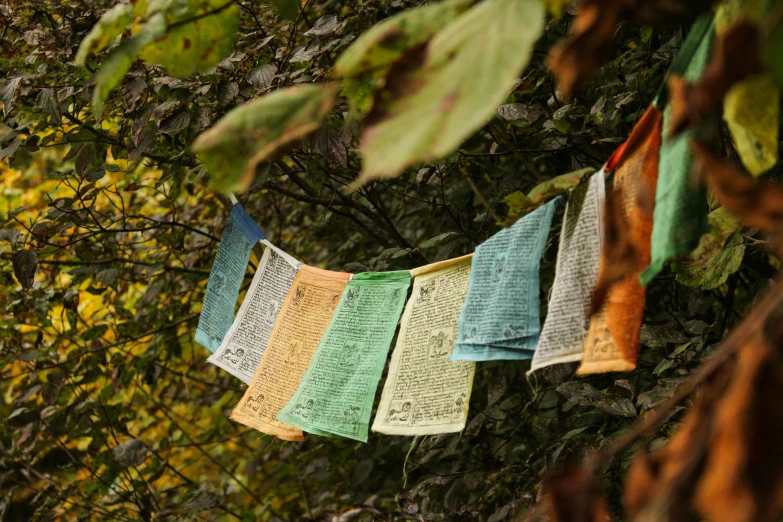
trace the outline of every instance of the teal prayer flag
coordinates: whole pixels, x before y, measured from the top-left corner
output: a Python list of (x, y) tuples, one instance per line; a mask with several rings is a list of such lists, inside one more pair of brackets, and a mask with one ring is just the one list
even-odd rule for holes
[(244, 210), (239, 203), (233, 205), (211, 270), (195, 336), (195, 340), (211, 352), (215, 352), (233, 323), (235, 306), (250, 257), (252, 248), (264, 235), (260, 228)]
[(555, 208), (563, 199), (558, 197), (517, 221), (514, 225), (501, 231), (479, 246), (475, 252), (466, 301), (462, 307), (458, 321), (458, 339), (449, 360), (455, 361), (522, 360), (531, 358), (537, 343), (540, 331), (539, 304), (539, 263), (548, 238)]

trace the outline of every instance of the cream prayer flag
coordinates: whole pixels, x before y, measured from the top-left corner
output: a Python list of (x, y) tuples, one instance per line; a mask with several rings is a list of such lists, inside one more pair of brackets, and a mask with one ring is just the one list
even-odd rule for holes
[(602, 218), (605, 196), (605, 174), (603, 169), (591, 176), (587, 183), (583, 183), (574, 189), (567, 205), (560, 238), (555, 277), (547, 313), (529, 373), (549, 365), (577, 361), (582, 358), (589, 322), (589, 308), (598, 273), (602, 239)]
[(231, 414), (231, 419), (284, 440), (304, 440), (302, 431), (277, 420), (276, 415), (288, 402), (296, 390), (310, 363), (311, 359), (329, 324), (351, 275), (346, 273), (328, 271), (304, 265), (298, 272), (281, 308), (271, 334), (268, 345), (249, 387)]
[(208, 358), (209, 362), (225, 370), (248, 384), (252, 381), (253, 376), (267, 347), (277, 316), (292, 284), (295, 276), (302, 263), (272, 245), (267, 240), (261, 240), (266, 248), (237, 316), (217, 351)]
[(411, 271), (414, 277), (412, 294), (405, 308), (396, 345), (392, 355), (388, 374), (372, 429), (376, 432), (395, 435), (428, 435), (460, 431), (465, 428), (476, 362), (448, 360), (456, 340), (458, 315), (466, 297), (470, 275), (472, 254), (418, 268)]

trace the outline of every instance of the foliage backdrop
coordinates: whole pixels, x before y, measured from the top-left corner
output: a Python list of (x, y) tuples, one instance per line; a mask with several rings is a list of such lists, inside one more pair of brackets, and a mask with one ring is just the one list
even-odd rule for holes
[[(325, 81), (341, 53), (360, 34), (387, 17), (418, 5), (404, 0), (349, 2), (311, 0), (286, 20), (275, 6), (249, 1), (215, 5), (220, 11), (197, 19), (200, 44), (211, 49), (212, 18), (236, 9), (239, 31), (232, 51), (181, 80), (168, 75), (190, 66), (186, 47), (166, 57), (127, 58), (128, 71), (106, 97), (100, 121), (92, 108), (106, 53), (76, 58), (79, 45), (114, 1), (31, 0), (1, 4), (0, 96), (4, 113), (0, 131), (0, 417), (0, 520), (521, 520), (539, 495), (540, 476), (557, 464), (582, 458), (588, 449), (602, 446), (665, 397), (694, 370), (769, 281), (777, 268), (752, 235), (720, 211), (710, 216), (715, 228), (692, 258), (673, 265), (650, 286), (638, 370), (575, 380), (572, 367), (555, 367), (527, 380), (525, 364), (484, 363), (478, 369), (466, 432), (420, 439), (372, 435), (368, 444), (309, 436), (305, 443), (281, 443), (227, 420), (244, 387), (236, 379), (204, 362), (208, 353), (192, 341), (209, 270), (227, 214), (225, 198), (207, 188), (207, 173), (190, 148), (196, 136), (244, 101), (284, 87)], [(615, 37), (614, 58), (582, 92), (565, 101), (543, 63), (549, 49), (565, 34), (572, 17), (549, 15), (526, 70), (490, 120), (453, 151), (425, 165), (408, 162), (402, 175), (345, 191), (362, 171), (359, 146), (362, 83), (345, 86), (316, 134), (278, 159), (262, 165), (239, 199), (275, 244), (311, 265), (352, 272), (403, 269), (467, 253), (577, 175), (551, 181), (559, 175), (587, 168), (597, 169), (626, 136), (655, 95), (687, 28), (654, 29), (623, 22)], [(13, 254), (23, 249), (35, 251), (39, 265), (32, 288), (24, 289), (13, 274)], [(619, 479), (631, 453), (614, 462), (603, 478), (614, 510), (619, 512)], [(553, 234), (541, 268), (543, 306), (552, 283), (557, 237)], [(680, 419), (676, 410), (651, 445), (661, 444)], [(412, 120), (432, 117), (408, 107)], [(113, 51), (128, 44), (128, 32)], [(446, 131), (460, 122), (445, 121)]]

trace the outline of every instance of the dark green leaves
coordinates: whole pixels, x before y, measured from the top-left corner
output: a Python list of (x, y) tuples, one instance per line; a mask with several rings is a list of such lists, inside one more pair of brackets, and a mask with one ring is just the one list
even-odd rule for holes
[(15, 276), (24, 289), (30, 289), (33, 285), (35, 273), (38, 262), (38, 258), (35, 252), (31, 250), (26, 249), (17, 251), (13, 254), (12, 261)]
[(260, 163), (276, 159), (285, 149), (318, 129), (331, 108), (337, 88), (332, 85), (303, 85), (273, 92), (236, 108), (227, 114), (212, 128), (199, 136), (193, 145), (193, 150), (208, 168), (212, 187), (218, 190), (229, 191), (241, 190), (248, 187), (252, 181), (257, 167)]

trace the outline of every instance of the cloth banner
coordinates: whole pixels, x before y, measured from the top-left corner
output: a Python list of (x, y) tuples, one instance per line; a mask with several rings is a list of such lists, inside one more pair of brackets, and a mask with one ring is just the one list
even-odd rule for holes
[(235, 306), (250, 257), (252, 247), (260, 240), (265, 238), (264, 234), (239, 203), (235, 203), (232, 207), (230, 215), (222, 236), (211, 270), (194, 340), (213, 353), (220, 345), (233, 322)]
[(248, 389), (231, 414), (231, 419), (268, 434), (287, 440), (304, 440), (302, 431), (279, 421), (274, 418), (294, 394), (311, 361), (312, 357), (330, 322), (351, 275), (347, 273), (329, 271), (303, 265), (298, 271), (281, 307), (271, 333), (268, 344)]
[(328, 436), (338, 436), (366, 442), (374, 397), (406, 298), (412, 274), (408, 270), (379, 273), (372, 272), (356, 274), (345, 288), (336, 312), (318, 347), (310, 365), (295, 394), (277, 416), (278, 420), (313, 434)]
[(592, 295), (597, 279), (602, 241), (602, 219), (605, 197), (605, 170), (601, 170), (590, 177), (589, 181), (574, 188), (567, 205), (562, 227), (553, 286), (546, 316), (539, 341), (535, 351), (529, 373), (546, 366), (581, 360), (584, 349), (584, 344), (589, 324), (589, 310)]
[(517, 221), (514, 225), (499, 232), (478, 247), (475, 253), (466, 300), (459, 316), (457, 342), (450, 361), (518, 360), (531, 358), (540, 330), (539, 305), (539, 262), (547, 240), (555, 208), (562, 200), (558, 197)]
[[(618, 371), (630, 371), (636, 367), (645, 300), (645, 290), (638, 278), (639, 273), (648, 265), (650, 258), (650, 239), (652, 231), (652, 207), (655, 197), (661, 139), (662, 114), (651, 105), (636, 125), (626, 143), (614, 177), (614, 190), (622, 190), (624, 212), (630, 240), (634, 245), (638, 256), (635, 260), (634, 270), (612, 286), (608, 291), (604, 307), (591, 319), (581, 365), (576, 373), (580, 375)], [(599, 274), (608, 267), (602, 251)]]
[[(705, 188), (695, 188), (692, 179), (693, 158), (689, 144), (694, 134), (690, 128), (673, 139), (667, 139), (669, 123), (671, 119), (671, 105), (663, 110), (663, 141), (661, 147), (651, 243), (651, 263), (640, 276), (641, 283), (646, 286), (661, 270), (668, 259), (689, 252), (697, 246), (701, 235), (706, 231), (708, 207)], [(711, 14), (697, 20), (672, 65), (670, 72), (680, 74), (689, 82), (696, 82), (702, 74), (709, 57), (714, 28), (713, 18)], [(657, 102), (656, 107), (660, 108), (661, 104)]]
[(293, 282), (295, 276), (302, 263), (298, 261), (265, 240), (261, 241), (266, 247), (249, 289), (246, 294), (235, 320), (220, 346), (208, 359), (209, 362), (227, 371), (247, 384), (251, 382), (254, 374), (266, 349), (278, 314)]
[(458, 258), (428, 265), (412, 270), (414, 276), (412, 293), (403, 313), (396, 345), (392, 354), (389, 370), (372, 430), (380, 433), (398, 435), (428, 435), (461, 431), (465, 426), (476, 363), (467, 361), (452, 362), (448, 360), (456, 341), (458, 315), (467, 295), (470, 276), (472, 255)]

